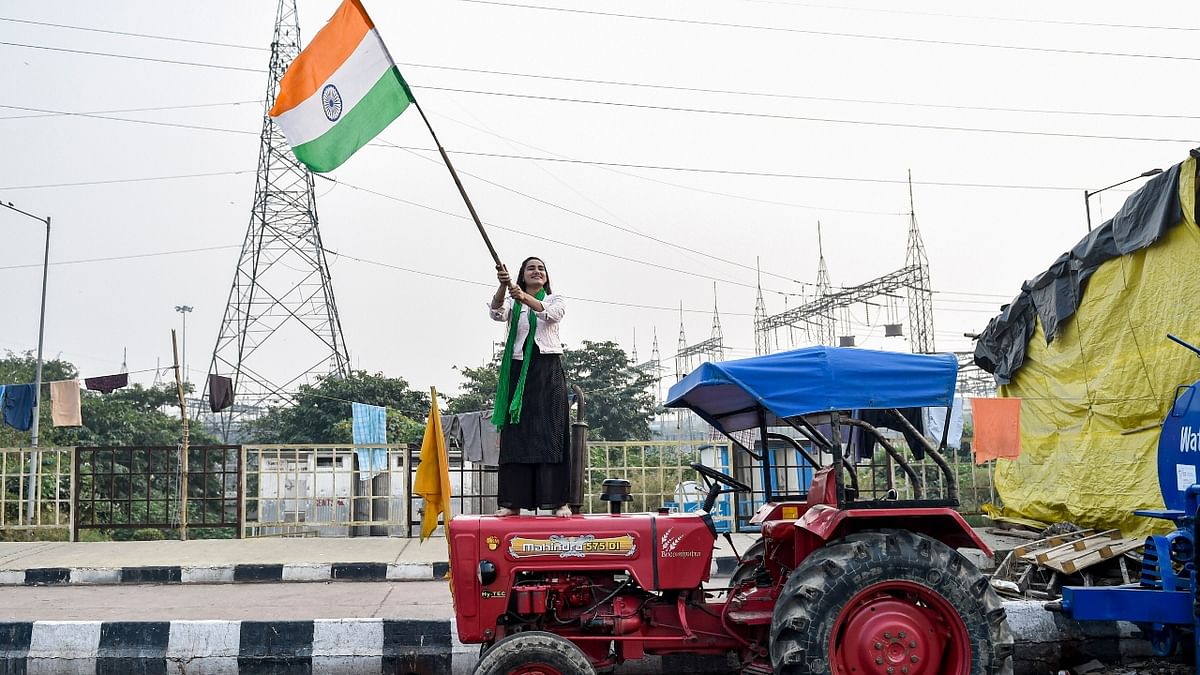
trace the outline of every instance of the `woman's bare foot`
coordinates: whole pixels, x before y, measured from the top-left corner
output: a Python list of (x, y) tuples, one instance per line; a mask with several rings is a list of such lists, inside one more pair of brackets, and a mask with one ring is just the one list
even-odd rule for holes
[(554, 511), (555, 516), (564, 518), (573, 516), (570, 506), (564, 504)]
[(510, 516), (515, 515), (518, 513), (516, 510), (505, 507), (500, 507), (495, 514), (497, 516)]

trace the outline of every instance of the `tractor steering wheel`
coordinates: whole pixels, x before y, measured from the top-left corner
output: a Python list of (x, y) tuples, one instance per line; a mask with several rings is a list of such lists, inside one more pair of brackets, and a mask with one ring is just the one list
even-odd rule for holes
[(748, 492), (753, 491), (751, 487), (720, 471), (699, 463), (692, 463), (689, 466), (703, 477), (713, 482), (727, 486), (737, 492)]
[[(702, 477), (709, 488), (708, 495), (702, 507), (704, 511), (710, 513), (720, 494), (727, 492), (752, 492), (751, 487), (720, 471), (699, 463), (693, 463), (688, 465)], [(713, 489), (717, 485), (728, 486), (729, 490)]]

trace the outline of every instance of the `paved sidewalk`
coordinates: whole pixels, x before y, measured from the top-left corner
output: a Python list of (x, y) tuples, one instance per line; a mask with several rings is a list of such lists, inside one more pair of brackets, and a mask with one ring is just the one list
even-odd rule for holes
[[(425, 581), (444, 578), (448, 569), (446, 539), (437, 536), (422, 543), (416, 538), (376, 537), (348, 538), (266, 538), (222, 540), (107, 542), (54, 542), (0, 543), (0, 585), (160, 583), (213, 583), (303, 581)], [(729, 575), (736, 566), (737, 559), (723, 536), (716, 541), (713, 574)], [(737, 534), (732, 536), (738, 553), (744, 552), (758, 536), (753, 534)]]
[(108, 542), (56, 542), (0, 543), (0, 585), (142, 583), (222, 583), (246, 581), (429, 580), (445, 576), (448, 558), (445, 538), (433, 538), (423, 543), (414, 538), (365, 537), (361, 538), (267, 538), (221, 540)]

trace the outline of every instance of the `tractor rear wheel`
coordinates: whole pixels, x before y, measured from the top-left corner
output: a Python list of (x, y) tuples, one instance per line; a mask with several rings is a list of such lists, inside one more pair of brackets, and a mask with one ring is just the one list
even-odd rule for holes
[(474, 675), (596, 675), (596, 671), (588, 657), (576, 646), (568, 640), (556, 634), (540, 631), (525, 631), (508, 636), (498, 641), (484, 652), (474, 671)]
[(731, 586), (736, 587), (752, 576), (762, 561), (765, 555), (765, 545), (763, 537), (759, 537), (742, 555), (738, 565), (731, 577)]
[(904, 530), (853, 533), (814, 552), (791, 574), (780, 595), (771, 626), (770, 655), (775, 674), (795, 675), (851, 673), (862, 675), (1006, 675), (1012, 673), (1012, 636), (1001, 601), (975, 566), (955, 550), (935, 539)]

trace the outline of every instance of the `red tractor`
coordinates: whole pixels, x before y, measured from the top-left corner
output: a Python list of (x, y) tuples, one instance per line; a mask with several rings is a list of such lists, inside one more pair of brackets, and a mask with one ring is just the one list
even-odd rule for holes
[[(478, 675), (587, 675), (648, 654), (723, 655), (740, 673), (851, 673), (861, 675), (979, 675), (1011, 672), (1012, 637), (1001, 602), (977, 567), (955, 549), (972, 548), (991, 553), (957, 511), (956, 477), (939, 449), (923, 439), (904, 413), (926, 407), (951, 406), (958, 367), (952, 355), (917, 355), (842, 348), (816, 347), (739, 360), (705, 364), (671, 388), (667, 406), (691, 409), (757, 461), (764, 500), (751, 521), (761, 527), (761, 537), (743, 556), (727, 587), (708, 582), (718, 529), (711, 514), (720, 494), (752, 492), (750, 485), (701, 463), (690, 465), (710, 486), (703, 508), (692, 512), (624, 513), (623, 503), (630, 500), (628, 480), (606, 479), (600, 499), (608, 502), (609, 513), (562, 518), (534, 516), (460, 516), (450, 523), (452, 579), (459, 639), (482, 645)], [(805, 494), (775, 495), (770, 447), (787, 443), (817, 469)], [(881, 444), (888, 469), (882, 489), (860, 486), (849, 437)], [(905, 457), (878, 429), (883, 425), (911, 432), (905, 436), (940, 468), (940, 480), (925, 482)], [(576, 433), (574, 501), (582, 501), (581, 433)], [(746, 430), (759, 432), (760, 443), (740, 444)], [(898, 487), (908, 488), (916, 499), (898, 500)], [(907, 476), (902, 486), (890, 478), (897, 471)], [(934, 483), (942, 487), (936, 497), (926, 496)]]

